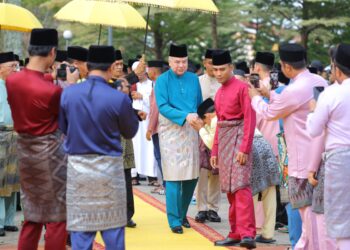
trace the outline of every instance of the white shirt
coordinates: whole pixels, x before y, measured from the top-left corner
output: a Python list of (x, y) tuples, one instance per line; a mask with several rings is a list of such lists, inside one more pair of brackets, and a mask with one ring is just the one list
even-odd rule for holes
[(326, 129), (326, 151), (341, 147), (350, 147), (350, 78), (343, 81), (340, 85), (336, 83), (326, 89), (320, 94), (315, 111), (308, 115), (307, 124), (307, 130), (311, 137), (315, 137), (321, 134), (324, 129)]
[(149, 79), (147, 78), (145, 81), (137, 83), (137, 92), (138, 92), (143, 96), (141, 100), (134, 100), (132, 105), (134, 109), (145, 111), (147, 113), (149, 113), (150, 109), (150, 96), (152, 92), (153, 86), (153, 82)]
[(211, 77), (207, 74), (205, 74), (201, 76), (200, 75), (199, 80), (200, 84), (202, 93), (203, 101), (207, 99), (207, 98), (211, 98), (214, 100), (216, 92), (221, 86), (221, 84), (217, 82), (216, 78), (212, 77)]

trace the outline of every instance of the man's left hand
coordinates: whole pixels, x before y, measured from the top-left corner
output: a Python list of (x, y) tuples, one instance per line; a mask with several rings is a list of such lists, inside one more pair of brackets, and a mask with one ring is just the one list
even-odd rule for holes
[(244, 152), (239, 152), (236, 157), (236, 161), (241, 165), (243, 165), (241, 166), (245, 165), (248, 159), (248, 154), (242, 153)]

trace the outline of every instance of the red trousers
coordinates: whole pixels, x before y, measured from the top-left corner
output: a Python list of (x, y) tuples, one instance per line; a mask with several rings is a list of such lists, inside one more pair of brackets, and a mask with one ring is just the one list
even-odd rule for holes
[(66, 245), (67, 237), (66, 224), (65, 222), (49, 223), (44, 224), (27, 221), (24, 221), (24, 223), (20, 233), (18, 245), (18, 250), (37, 250), (39, 241), (41, 236), (42, 228), (46, 224), (45, 243), (45, 250), (66, 250)]
[(252, 188), (248, 187), (239, 190), (234, 193), (226, 193), (230, 204), (229, 213), (229, 220), (231, 229), (228, 237), (234, 239), (240, 239), (247, 237), (255, 238), (256, 234), (256, 227), (255, 220), (254, 207), (251, 189)]

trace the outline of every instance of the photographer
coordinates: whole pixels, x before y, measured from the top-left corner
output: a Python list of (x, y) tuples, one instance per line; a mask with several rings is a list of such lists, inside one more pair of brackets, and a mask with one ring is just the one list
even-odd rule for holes
[(80, 78), (77, 82), (81, 82), (84, 81), (86, 77), (87, 79), (88, 73), (87, 62), (88, 54), (88, 50), (85, 48), (78, 46), (70, 46), (69, 48), (68, 46), (67, 57), (67, 62), (78, 69)]

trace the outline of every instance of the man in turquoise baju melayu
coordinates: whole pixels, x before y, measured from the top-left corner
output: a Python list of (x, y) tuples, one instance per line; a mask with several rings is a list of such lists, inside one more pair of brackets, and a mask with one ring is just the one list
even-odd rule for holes
[(199, 153), (198, 146), (199, 140), (198, 133), (193, 129), (192, 125), (197, 122), (197, 108), (202, 101), (202, 96), (198, 77), (194, 74), (187, 71), (188, 63), (187, 49), (186, 45), (176, 45), (172, 44), (170, 48), (169, 61), (170, 69), (159, 77), (155, 86), (155, 95), (158, 108), (160, 113), (159, 118), (159, 137), (162, 160), (162, 166), (164, 178), (167, 182), (166, 191), (166, 206), (168, 222), (172, 232), (181, 234), (183, 231), (182, 227), (191, 228), (186, 216), (188, 209), (199, 175)]

